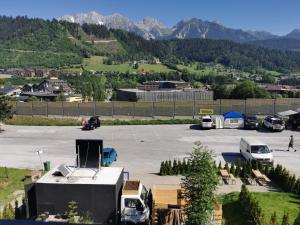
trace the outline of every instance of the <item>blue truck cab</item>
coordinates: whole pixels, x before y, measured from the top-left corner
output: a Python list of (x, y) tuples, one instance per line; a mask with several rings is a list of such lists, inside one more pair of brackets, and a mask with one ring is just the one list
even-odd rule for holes
[(117, 161), (117, 153), (115, 149), (114, 148), (106, 147), (108, 148), (103, 148), (103, 165), (107, 166), (111, 164), (115, 161)]

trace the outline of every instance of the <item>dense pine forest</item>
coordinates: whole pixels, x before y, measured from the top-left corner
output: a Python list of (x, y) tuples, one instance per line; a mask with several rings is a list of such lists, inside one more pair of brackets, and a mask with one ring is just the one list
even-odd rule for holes
[[(300, 52), (273, 50), (260, 47), (254, 45), (237, 43), (229, 41), (217, 40), (195, 39), (162, 41), (146, 40), (135, 34), (119, 30), (108, 30), (105, 26), (83, 24), (82, 26), (66, 22), (61, 22), (54, 20), (31, 19), (24, 17), (17, 17), (15, 18), (2, 16), (0, 19), (0, 55), (0, 68), (23, 68), (32, 67), (55, 68), (77, 64), (81, 64), (83, 59), (92, 55), (108, 56), (111, 61), (118, 63), (134, 60), (149, 59), (156, 57), (160, 59), (162, 63), (171, 68), (178, 64), (197, 62), (210, 63), (218, 63), (228, 67), (244, 71), (249, 71), (262, 68), (264, 69), (277, 71), (283, 73), (288, 73), (300, 70)], [(115, 40), (114, 44), (103, 44), (100, 40)]]

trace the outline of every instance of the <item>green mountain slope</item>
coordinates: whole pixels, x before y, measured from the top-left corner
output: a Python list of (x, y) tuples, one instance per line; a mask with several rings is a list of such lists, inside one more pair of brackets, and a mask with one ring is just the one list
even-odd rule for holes
[(162, 62), (170, 68), (176, 70), (176, 65), (196, 62), (205, 63), (221, 64), (227, 67), (245, 71), (250, 71), (264, 69), (286, 73), (300, 70), (300, 52), (274, 50), (247, 44), (240, 44), (229, 41), (200, 39), (170, 40), (166, 41), (146, 40), (135, 34), (120, 30), (108, 30), (105, 26), (83, 24), (82, 26), (73, 23), (53, 21), (47, 21), (39, 19), (29, 19), (25, 17), (9, 18), (11, 17), (0, 17), (0, 53), (3, 57), (0, 58), (0, 68), (18, 68), (39, 67), (56, 68), (65, 67), (82, 64), (84, 59), (93, 55), (109, 57), (114, 63), (122, 63), (135, 60), (159, 58)]

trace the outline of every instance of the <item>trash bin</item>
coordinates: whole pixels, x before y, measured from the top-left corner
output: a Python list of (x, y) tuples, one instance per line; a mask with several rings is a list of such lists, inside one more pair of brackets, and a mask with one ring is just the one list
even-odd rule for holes
[(44, 171), (50, 171), (50, 161), (47, 161), (43, 163), (44, 165)]

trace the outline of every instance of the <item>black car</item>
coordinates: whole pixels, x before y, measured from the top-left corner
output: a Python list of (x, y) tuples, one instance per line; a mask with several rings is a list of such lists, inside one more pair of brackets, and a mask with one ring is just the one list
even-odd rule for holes
[(244, 116), (244, 128), (247, 129), (258, 129), (259, 125), (259, 123), (256, 116)]
[(99, 116), (94, 116), (90, 118), (87, 122), (83, 124), (82, 130), (93, 130), (99, 127), (100, 127), (101, 123), (100, 122)]

